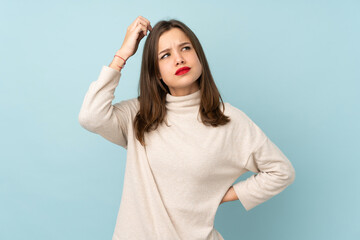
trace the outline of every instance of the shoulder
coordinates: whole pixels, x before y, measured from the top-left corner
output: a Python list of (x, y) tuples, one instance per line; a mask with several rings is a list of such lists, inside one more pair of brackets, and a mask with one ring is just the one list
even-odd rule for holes
[(256, 135), (260, 135), (265, 136), (265, 134), (255, 122), (242, 110), (230, 104), (231, 103), (224, 102), (225, 108), (224, 114), (230, 117), (232, 126), (239, 134), (239, 132), (246, 133), (253, 136)]
[[(224, 114), (230, 117), (234, 122), (234, 123), (241, 124), (250, 123), (254, 122), (251, 119), (245, 112), (231, 104), (227, 102), (224, 102), (224, 108), (225, 106)], [(221, 105), (221, 111), (222, 109), (222, 103)]]

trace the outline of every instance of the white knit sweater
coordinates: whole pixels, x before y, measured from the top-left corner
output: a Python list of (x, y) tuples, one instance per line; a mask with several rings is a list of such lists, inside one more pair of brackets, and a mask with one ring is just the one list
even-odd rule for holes
[[(228, 103), (225, 103), (225, 115), (230, 116), (231, 120), (227, 125), (217, 127), (205, 126), (200, 120), (198, 113), (200, 101), (200, 90), (185, 96), (166, 95), (167, 119), (171, 126), (167, 127), (164, 123), (156, 130), (145, 135), (146, 149), (139, 143), (134, 134), (132, 122), (139, 108), (137, 97), (112, 104), (115, 89), (118, 85), (121, 73), (107, 66), (103, 66), (97, 81), (92, 82), (85, 96), (79, 116), (79, 122), (85, 129), (98, 134), (110, 141), (127, 149), (126, 168), (121, 203), (113, 236), (113, 240), (216, 240), (224, 239), (214, 227), (214, 220), (219, 203), (232, 184), (241, 203), (247, 211), (278, 194), (295, 180), (295, 171), (291, 163), (279, 149), (246, 114)], [(238, 177), (249, 170), (256, 173), (244, 181), (233, 184)]]

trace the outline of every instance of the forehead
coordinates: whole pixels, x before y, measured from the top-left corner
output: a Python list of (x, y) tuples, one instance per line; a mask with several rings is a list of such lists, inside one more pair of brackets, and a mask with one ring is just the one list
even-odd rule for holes
[(160, 52), (162, 49), (169, 48), (173, 46), (177, 46), (178, 44), (183, 42), (188, 41), (190, 42), (190, 40), (183, 31), (178, 28), (173, 28), (165, 32), (160, 36), (158, 44)]

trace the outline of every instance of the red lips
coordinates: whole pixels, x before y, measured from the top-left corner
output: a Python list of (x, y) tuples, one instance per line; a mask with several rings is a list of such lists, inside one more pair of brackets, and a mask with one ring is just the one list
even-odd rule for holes
[(189, 71), (191, 69), (188, 67), (181, 67), (183, 68), (179, 68), (176, 72), (175, 75), (180, 75), (185, 73)]

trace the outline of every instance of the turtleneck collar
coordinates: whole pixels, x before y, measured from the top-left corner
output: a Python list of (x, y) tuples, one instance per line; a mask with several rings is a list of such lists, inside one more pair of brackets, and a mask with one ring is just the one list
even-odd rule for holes
[(200, 105), (201, 99), (201, 93), (200, 89), (195, 92), (187, 95), (181, 96), (174, 96), (168, 93), (166, 95), (166, 106), (168, 111), (173, 111), (183, 113), (189, 111), (191, 111), (198, 110)]

